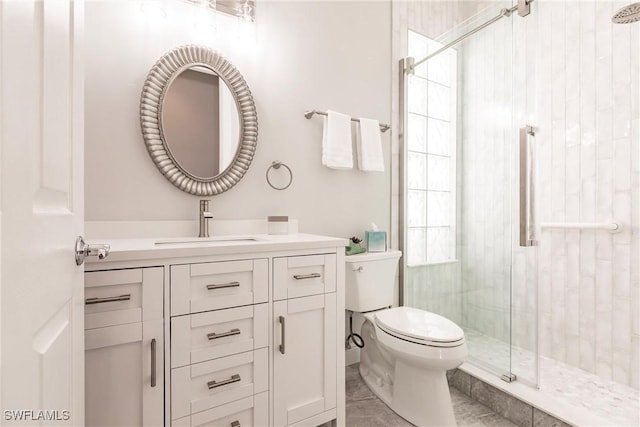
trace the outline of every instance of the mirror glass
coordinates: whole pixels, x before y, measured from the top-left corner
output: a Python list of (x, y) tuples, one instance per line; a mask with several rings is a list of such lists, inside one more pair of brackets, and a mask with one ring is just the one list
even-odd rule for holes
[(167, 148), (171, 156), (182, 169), (195, 178), (210, 180), (226, 170), (234, 159), (238, 150), (240, 125), (236, 103), (228, 86), (212, 69), (198, 65), (185, 69), (174, 78), (166, 92), (162, 102), (161, 127)]

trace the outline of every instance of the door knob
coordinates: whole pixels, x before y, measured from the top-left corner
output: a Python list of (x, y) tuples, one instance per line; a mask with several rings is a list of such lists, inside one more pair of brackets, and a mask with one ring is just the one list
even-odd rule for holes
[(75, 251), (75, 259), (77, 265), (82, 265), (86, 257), (91, 256), (97, 256), (101, 260), (105, 258), (109, 255), (110, 249), (110, 245), (106, 244), (102, 244), (90, 245), (85, 242), (82, 236), (78, 236), (76, 240)]

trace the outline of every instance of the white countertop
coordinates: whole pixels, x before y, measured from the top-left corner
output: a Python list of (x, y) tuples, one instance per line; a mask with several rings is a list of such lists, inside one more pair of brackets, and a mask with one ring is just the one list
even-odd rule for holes
[[(214, 236), (209, 239), (205, 238), (189, 237), (118, 239), (111, 239), (89, 240), (88, 244), (110, 244), (110, 252), (108, 257), (103, 260), (98, 260), (96, 256), (85, 259), (87, 263), (95, 264), (111, 262), (188, 257), (199, 256), (226, 255), (248, 253), (310, 249), (334, 248), (348, 245), (348, 239), (298, 233), (298, 234), (275, 235), (259, 234), (223, 236)], [(166, 242), (161, 244), (157, 242)]]

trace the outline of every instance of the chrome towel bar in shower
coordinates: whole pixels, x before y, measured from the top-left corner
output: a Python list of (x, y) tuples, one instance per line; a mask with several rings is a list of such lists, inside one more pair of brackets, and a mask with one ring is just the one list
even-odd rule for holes
[(616, 222), (600, 223), (591, 223), (587, 222), (581, 223), (564, 223), (560, 222), (556, 223), (550, 222), (545, 223), (541, 223), (540, 225), (542, 229), (571, 229), (594, 230), (605, 230), (611, 233), (616, 233), (621, 232), (623, 228), (621, 224)]
[[(320, 115), (325, 116), (329, 115), (326, 112), (314, 110), (309, 110), (311, 111), (306, 111), (304, 114), (305, 118), (310, 119), (315, 115)], [(381, 132), (385, 132), (390, 129), (390, 125), (381, 123), (379, 124)], [(358, 122), (360, 122), (360, 120), (356, 118), (351, 118), (351, 121)]]

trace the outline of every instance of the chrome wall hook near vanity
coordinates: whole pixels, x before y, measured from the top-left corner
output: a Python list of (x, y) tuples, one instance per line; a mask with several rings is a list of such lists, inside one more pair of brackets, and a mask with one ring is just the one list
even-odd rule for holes
[[(291, 184), (293, 179), (293, 175), (291, 169), (287, 165), (280, 161), (273, 161), (269, 168), (267, 169), (266, 174), (266, 178), (267, 182), (270, 186), (276, 190), (284, 190), (288, 188)], [(269, 174), (272, 169), (278, 170), (281, 166), (285, 168), (289, 174), (289, 181), (285, 186), (281, 187), (276, 186), (271, 182)]]

